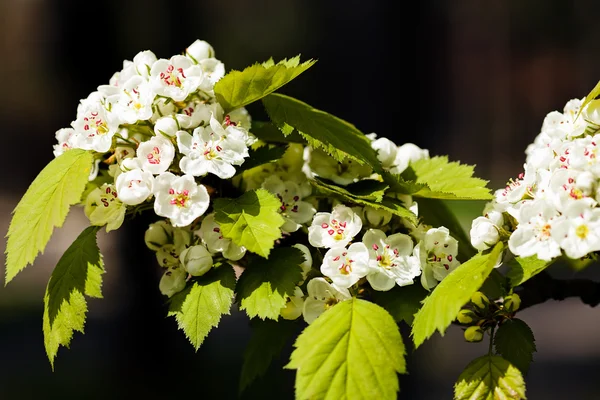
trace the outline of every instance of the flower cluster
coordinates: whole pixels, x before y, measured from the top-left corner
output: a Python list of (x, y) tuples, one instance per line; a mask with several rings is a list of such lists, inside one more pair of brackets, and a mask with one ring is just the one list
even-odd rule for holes
[(597, 156), (600, 139), (600, 100), (584, 103), (585, 99), (572, 99), (566, 103), (562, 112), (552, 111), (545, 117), (539, 134), (526, 150), (526, 160), (523, 173), (507, 183), (506, 187), (496, 191), (494, 200), (486, 205), (483, 216), (473, 220), (471, 231), (472, 245), (480, 250), (485, 250), (500, 240), (507, 239), (510, 251), (515, 255), (524, 257), (533, 256), (548, 261), (563, 255), (572, 259), (579, 259), (600, 250), (600, 210), (598, 203), (600, 196), (598, 181), (600, 177), (600, 165)]

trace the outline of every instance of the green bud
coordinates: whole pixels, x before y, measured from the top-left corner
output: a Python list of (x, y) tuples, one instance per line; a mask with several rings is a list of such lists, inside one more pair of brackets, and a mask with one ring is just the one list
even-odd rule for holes
[(489, 300), (482, 292), (479, 291), (474, 293), (471, 297), (471, 302), (478, 308), (482, 310), (486, 310), (489, 306), (490, 303)]
[(465, 330), (464, 335), (465, 340), (469, 342), (480, 342), (483, 338), (483, 333), (484, 333), (481, 327), (477, 326), (471, 326)]
[(519, 295), (515, 293), (514, 293), (504, 298), (504, 307), (506, 311), (510, 312), (514, 312), (518, 310), (520, 306), (521, 300)]
[(463, 309), (461, 310), (460, 310), (457, 316), (457, 319), (459, 323), (464, 324), (469, 324), (476, 320), (480, 319), (479, 318), (472, 310)]

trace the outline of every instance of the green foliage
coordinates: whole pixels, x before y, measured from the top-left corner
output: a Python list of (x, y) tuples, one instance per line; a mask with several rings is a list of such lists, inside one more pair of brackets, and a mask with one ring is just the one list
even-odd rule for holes
[(472, 294), (478, 290), (491, 272), (503, 250), (503, 243), (498, 243), (491, 251), (485, 254), (480, 253), (458, 267), (447, 276), (440, 283), (425, 300), (422, 307), (415, 316), (412, 328), (412, 335), (416, 347), (418, 347), (437, 330), (443, 335), (448, 327), (456, 317), (459, 311), (470, 299)]
[(279, 211), (281, 204), (280, 200), (265, 189), (258, 189), (245, 193), (237, 199), (218, 198), (214, 200), (215, 219), (220, 225), (223, 236), (230, 239), (236, 244), (244, 247), (252, 252), (267, 258), (277, 239), (281, 237), (280, 227), (284, 224), (284, 220)]
[(507, 276), (509, 278), (511, 286), (515, 287), (522, 284), (531, 278), (544, 270), (551, 265), (554, 261), (548, 261), (540, 260), (535, 256), (523, 257), (516, 257), (507, 264), (510, 266)]
[(525, 375), (528, 370), (533, 358), (533, 353), (536, 351), (535, 340), (533, 333), (529, 326), (523, 321), (519, 319), (511, 319), (502, 323), (496, 333), (494, 339), (494, 345), (497, 353), (498, 353), (515, 366)]
[(104, 271), (102, 259), (96, 240), (97, 227), (87, 227), (78, 237), (65, 252), (59, 261), (50, 278), (44, 298), (43, 329), (46, 352), (53, 369), (59, 346), (69, 347), (74, 331), (83, 333), (87, 309), (87, 305), (84, 294), (91, 297), (101, 298), (102, 275)]
[(286, 305), (287, 296), (293, 296), (296, 285), (302, 278), (302, 270), (300, 266), (305, 260), (302, 250), (290, 247), (280, 247), (273, 250), (267, 260), (257, 258), (251, 259), (249, 266), (244, 271), (237, 282), (236, 291), (241, 310), (245, 310), (250, 318), (257, 316), (262, 319), (268, 318), (278, 320), (281, 308)]
[(309, 60), (301, 64), (299, 55), (288, 60), (285, 59), (276, 64), (271, 60), (261, 64), (257, 63), (244, 69), (243, 71), (231, 71), (216, 83), (214, 89), (215, 95), (218, 101), (224, 109), (226, 113), (237, 108), (247, 105), (268, 95), (291, 81), (314, 64), (317, 60)]
[(176, 294), (171, 298), (169, 308), (169, 316), (174, 316), (178, 324), (178, 328), (183, 330), (186, 336), (197, 351), (200, 346), (212, 328), (217, 327), (223, 315), (229, 315), (233, 302), (236, 279), (234, 270), (228, 263), (216, 266), (206, 274), (198, 278), (194, 278), (188, 282), (186, 289)]
[(578, 117), (583, 109), (591, 102), (595, 99), (600, 95), (600, 81), (599, 81), (585, 98), (580, 107), (579, 108), (579, 112), (577, 116)]
[(278, 358), (287, 342), (293, 335), (296, 331), (298, 326), (297, 321), (280, 320), (278, 321), (257, 319), (251, 321), (251, 326), (253, 331), (244, 353), (243, 357), (244, 361), (242, 366), (239, 391), (242, 392), (257, 378), (264, 375), (268, 369), (273, 359)]
[(257, 149), (249, 149), (249, 156), (244, 163), (240, 166), (236, 168), (236, 174), (239, 174), (244, 171), (269, 163), (274, 162), (280, 159), (283, 155), (287, 149), (287, 146), (272, 146), (266, 145), (260, 147)]
[(507, 277), (494, 269), (490, 274), (481, 287), (480, 290), (482, 292), (490, 299), (495, 300), (505, 296), (508, 294), (509, 282)]
[(342, 187), (318, 177), (310, 181), (313, 186), (323, 193), (335, 196), (343, 201), (353, 203), (364, 206), (369, 206), (387, 211), (395, 215), (405, 218), (413, 223), (417, 222), (416, 216), (404, 206), (402, 202), (396, 199), (384, 196), (385, 191), (388, 187), (385, 183), (374, 180), (367, 179)]
[(364, 300), (354, 298), (340, 303), (326, 311), (304, 330), (295, 343), (295, 349), (286, 368), (296, 369), (296, 400), (315, 399), (396, 399), (399, 388), (397, 373), (406, 373), (405, 364), (405, 348), (398, 328), (392, 317), (383, 309), (375, 304)]
[(291, 97), (279, 94), (271, 94), (262, 100), (268, 114), (273, 123), (279, 127), (286, 136), (296, 129), (305, 140), (314, 148), (321, 148), (339, 162), (348, 157), (362, 164), (368, 165), (377, 172), (381, 170), (379, 161), (376, 152), (371, 147), (369, 139), (353, 125), (343, 120), (325, 112), (314, 108), (309, 105)]
[(397, 322), (404, 321), (409, 325), (413, 324), (414, 316), (421, 306), (421, 302), (424, 300), (428, 293), (418, 282), (414, 284), (402, 287), (394, 286), (391, 290), (385, 291), (373, 291), (372, 296), (373, 302), (379, 305), (388, 311)]
[(306, 140), (295, 130), (291, 133), (285, 136), (282, 131), (273, 124), (269, 122), (257, 121), (252, 121), (252, 126), (250, 130), (254, 136), (255, 136), (260, 140), (267, 142), (284, 143), (297, 143), (306, 144)]
[(39, 253), (43, 253), (55, 227), (61, 227), (65, 220), (71, 205), (79, 202), (89, 177), (93, 161), (93, 157), (90, 152), (78, 149), (73, 149), (52, 160), (39, 174), (29, 187), (14, 210), (12, 219), (7, 233), (6, 262), (6, 276), (5, 283), (10, 282), (20, 271), (33, 262)]
[(516, 399), (514, 400), (526, 399), (525, 394), (525, 384), (522, 375), (519, 370), (502, 357), (497, 356), (485, 355), (472, 361), (460, 375), (454, 389), (454, 400), (485, 400)]

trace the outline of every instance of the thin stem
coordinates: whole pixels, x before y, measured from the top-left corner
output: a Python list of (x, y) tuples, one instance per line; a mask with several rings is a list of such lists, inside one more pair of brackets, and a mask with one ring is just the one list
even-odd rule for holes
[(495, 331), (496, 325), (493, 325), (490, 332), (490, 340), (489, 344), (488, 355), (492, 355), (493, 342)]

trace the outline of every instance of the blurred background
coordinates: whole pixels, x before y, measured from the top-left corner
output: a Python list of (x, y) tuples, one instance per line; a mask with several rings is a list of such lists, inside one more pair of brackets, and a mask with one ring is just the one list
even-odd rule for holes
[[(0, 9), (0, 120), (3, 142), (0, 194), (0, 225), (7, 231), (11, 212), (37, 173), (53, 158), (54, 132), (73, 121), (78, 103), (141, 50), (151, 49), (159, 57), (167, 58), (178, 53), (198, 38), (211, 42), (227, 69), (240, 69), (273, 56), (275, 60), (300, 54), (320, 61), (282, 91), (351, 122), (365, 133), (374, 132), (400, 143), (411, 142), (429, 149), (432, 155), (449, 155), (451, 159), (476, 165), (476, 173), (496, 189), (523, 170), (525, 148), (537, 134), (546, 113), (561, 109), (570, 98), (584, 97), (600, 78), (600, 33), (596, 21), (600, 6), (596, 1), (499, 0), (423, 1), (401, 5), (393, 1), (317, 0), (209, 1), (123, 0), (1, 0)], [(235, 399), (243, 351), (251, 333), (245, 314), (233, 310), (209, 336), (197, 354), (171, 318), (166, 318), (166, 307), (158, 289), (159, 272), (152, 252), (146, 250), (142, 238), (149, 221), (138, 219), (118, 231), (100, 235), (99, 245), (105, 256), (104, 300), (90, 299), (85, 336), (76, 332), (70, 349), (60, 349), (54, 373), (45, 356), (42, 331), (42, 300), (47, 280), (59, 257), (87, 223), (80, 209), (72, 210), (63, 228), (56, 232), (43, 255), (0, 292), (0, 399), (173, 399), (188, 395), (212, 399)], [(600, 368), (600, 308), (592, 309), (575, 300), (542, 304), (520, 314), (536, 334), (538, 351), (527, 377), (527, 399), (600, 399), (600, 382), (595, 375)], [(452, 384), (469, 361), (487, 351), (487, 343), (465, 344), (460, 328), (451, 327), (443, 340), (437, 335), (416, 351), (409, 349), (408, 366), (411, 375), (401, 376), (401, 399), (452, 399)], [(281, 369), (289, 355), (289, 346), (270, 370), (271, 377), (256, 382), (243, 398), (293, 399), (294, 372)], [(483, 203), (452, 203), (468, 229), (471, 220), (482, 213)], [(250, 109), (256, 120), (264, 115), (258, 106)], [(572, 273), (557, 269), (556, 274), (568, 278)], [(409, 343), (408, 330), (402, 326), (405, 342)], [(588, 270), (580, 275), (599, 278)]]

